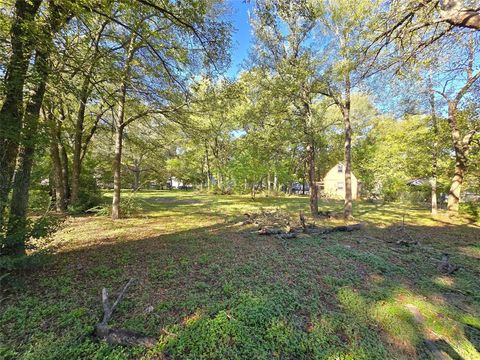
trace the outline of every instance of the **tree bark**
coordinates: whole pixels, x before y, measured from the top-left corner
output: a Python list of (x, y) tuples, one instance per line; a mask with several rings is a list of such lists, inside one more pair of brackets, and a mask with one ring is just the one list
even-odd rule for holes
[(61, 138), (59, 138), (59, 148), (60, 156), (62, 171), (62, 180), (64, 188), (65, 200), (65, 202), (68, 206), (68, 199), (70, 199), (70, 186), (69, 169), (69, 165), (68, 156), (65, 147), (62, 142)]
[(4, 213), (7, 203), (11, 187), (15, 166), (19, 143), (21, 139), (21, 133), (23, 113), (23, 91), (30, 57), (32, 36), (29, 32), (35, 17), (41, 4), (42, 0), (34, 0), (30, 1), (22, 0), (17, 0), (15, 3), (15, 14), (12, 26), (10, 31), (12, 52), (7, 64), (4, 85), (5, 96), (3, 104), (0, 110), (0, 231), (4, 226)]
[[(79, 106), (75, 126), (74, 147), (72, 163), (72, 174), (71, 187), (70, 202), (73, 204), (78, 201), (80, 186), (80, 179), (82, 162), (83, 158), (82, 153), (86, 151), (87, 143), (83, 144), (83, 136), (85, 116), (86, 106), (92, 90), (91, 82), (95, 67), (98, 62), (99, 56), (99, 44), (104, 30), (108, 22), (108, 20), (102, 23), (93, 41), (94, 52), (92, 56), (92, 60), (83, 80), (80, 92), (79, 101)], [(93, 130), (95, 132), (96, 125)]]
[(313, 144), (309, 144), (307, 147), (307, 152), (308, 172), (308, 176), (310, 191), (310, 201), (309, 201), (312, 217), (316, 217), (318, 214), (318, 192), (317, 186), (315, 180), (315, 148)]
[(309, 203), (310, 207), (311, 214), (314, 218), (318, 216), (318, 189), (315, 180), (315, 150), (314, 137), (312, 125), (313, 125), (313, 121), (311, 107), (311, 100), (308, 95), (307, 88), (306, 90), (305, 85), (302, 90), (303, 112), (304, 112), (303, 116), (305, 117), (304, 126), (304, 132), (307, 140), (306, 153), (307, 162), (308, 168), (308, 179), (310, 191)]
[(437, 185), (438, 145), (438, 127), (436, 115), (436, 110), (435, 99), (431, 77), (430, 75), (429, 84), (429, 98), (431, 110), (431, 114), (433, 137), (434, 137), (432, 147), (432, 163), (431, 186), (431, 211), (432, 215), (436, 215), (438, 206), (437, 205)]
[(441, 3), (440, 15), (443, 20), (451, 25), (458, 27), (480, 30), (480, 13), (479, 9), (469, 8), (464, 7), (464, 1), (458, 0), (446, 0)]
[(79, 106), (75, 125), (74, 142), (73, 150), (72, 171), (71, 191), (70, 202), (71, 204), (75, 204), (78, 200), (80, 183), (81, 161), (82, 146), (84, 126), (86, 105), (90, 92), (90, 79), (91, 71), (89, 74), (85, 77), (81, 88), (79, 102)]
[(467, 165), (466, 151), (459, 132), (456, 116), (457, 106), (455, 102), (450, 101), (448, 104), (448, 122), (451, 130), (451, 134), (455, 155), (455, 172), (449, 192), (448, 199), (447, 208), (450, 213), (454, 213), (458, 212), (460, 199), (461, 189)]
[(43, 37), (36, 48), (35, 57), (32, 74), (32, 81), (34, 89), (26, 107), (23, 121), (24, 125), (22, 131), (23, 138), (21, 150), (18, 157), (17, 163), (17, 167), (13, 181), (13, 190), (10, 208), (10, 213), (7, 230), (7, 242), (2, 250), (4, 254), (17, 255), (25, 255), (25, 243), (29, 235), (27, 227), (27, 213), (31, 173), (37, 139), (37, 130), (41, 109), (50, 72), (49, 60), (53, 47), (53, 36), (67, 19), (60, 16), (59, 9), (55, 3), (49, 3), (49, 14), (46, 24), (42, 29), (42, 33)]
[(64, 212), (66, 209), (66, 195), (65, 190), (64, 177), (59, 145), (59, 132), (58, 125), (55, 119), (51, 108), (48, 111), (47, 119), (50, 130), (50, 154), (52, 163), (53, 173), (53, 181), (55, 196), (55, 207), (57, 212)]
[(125, 108), (128, 86), (130, 79), (131, 62), (132, 62), (135, 51), (134, 43), (135, 41), (135, 36), (131, 33), (125, 60), (123, 77), (120, 90), (120, 95), (118, 103), (118, 112), (115, 121), (115, 147), (113, 167), (114, 173), (114, 190), (112, 202), (112, 213), (111, 215), (112, 219), (119, 219), (121, 215), (120, 210), (121, 182), (121, 164), (123, 141), (123, 135), (125, 124)]
[(13, 181), (13, 190), (10, 208), (10, 214), (8, 223), (7, 242), (2, 251), (5, 255), (21, 255), (25, 254), (25, 243), (27, 235), (27, 213), (31, 172), (34, 157), (36, 140), (38, 123), (39, 118), (49, 72), (48, 65), (48, 59), (50, 52), (48, 49), (41, 49), (36, 52), (34, 67), (35, 74), (38, 78), (36, 87), (32, 96), (28, 103), (25, 111), (23, 132), (24, 136), (23, 142), (18, 155), (17, 166)]
[(351, 218), (353, 214), (352, 209), (352, 191), (351, 158), (351, 150), (352, 132), (350, 115), (351, 105), (350, 95), (351, 89), (350, 75), (348, 72), (345, 77), (345, 97), (343, 105), (341, 107), (344, 122), (345, 140), (344, 151), (345, 173), (345, 191), (344, 214), (344, 218), (347, 219)]
[[(121, 185), (121, 161), (123, 141), (123, 126), (116, 126), (115, 133), (115, 142), (114, 165), (114, 191), (112, 203), (112, 219), (120, 219), (120, 207)], [(123, 112), (124, 105), (120, 105), (121, 110), (118, 112)], [(119, 116), (123, 116), (121, 113)]]
[(207, 172), (207, 188), (209, 192), (211, 189), (211, 170), (209, 156), (207, 143), (205, 141), (205, 157)]

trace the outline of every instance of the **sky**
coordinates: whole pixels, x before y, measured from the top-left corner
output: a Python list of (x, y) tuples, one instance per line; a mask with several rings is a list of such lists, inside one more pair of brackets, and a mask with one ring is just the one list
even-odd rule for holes
[(229, 0), (229, 3), (232, 9), (232, 14), (230, 17), (234, 30), (232, 38), (231, 59), (231, 65), (227, 72), (228, 77), (236, 77), (241, 69), (241, 65), (246, 58), (247, 58), (252, 38), (251, 30), (248, 17), (248, 13), (253, 7), (252, 2), (246, 3), (242, 0)]

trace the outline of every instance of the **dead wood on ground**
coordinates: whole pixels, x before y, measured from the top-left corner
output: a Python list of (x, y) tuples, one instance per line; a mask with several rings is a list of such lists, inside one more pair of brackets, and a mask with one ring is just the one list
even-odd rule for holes
[(142, 346), (147, 348), (151, 348), (156, 344), (157, 340), (156, 338), (143, 335), (139, 333), (124, 329), (115, 329), (109, 327), (108, 323), (112, 316), (115, 309), (122, 300), (127, 290), (134, 281), (134, 279), (130, 279), (124, 287), (113, 304), (109, 306), (109, 296), (107, 288), (102, 288), (102, 303), (104, 311), (102, 321), (96, 324), (94, 330), (94, 336), (99, 339), (105, 341), (110, 344), (130, 346)]

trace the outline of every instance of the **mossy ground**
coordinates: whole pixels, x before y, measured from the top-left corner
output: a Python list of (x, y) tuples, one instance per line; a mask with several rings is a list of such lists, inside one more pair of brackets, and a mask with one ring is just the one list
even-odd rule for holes
[[(25, 359), (119, 359), (128, 358), (205, 359), (427, 359), (432, 356), (431, 344), (454, 359), (480, 359), (480, 226), (466, 219), (451, 219), (442, 214), (432, 218), (427, 210), (399, 204), (355, 204), (355, 218), (367, 223), (365, 230), (286, 240), (254, 235), (249, 227), (236, 225), (246, 211), (282, 209), (297, 215), (299, 210), (308, 211), (308, 199), (304, 197), (261, 197), (254, 201), (242, 196), (218, 196), (179, 192), (154, 191), (137, 193), (130, 201), (137, 212), (122, 220), (113, 221), (105, 216), (69, 217), (48, 246), (51, 252), (41, 265), (13, 273), (4, 279), (0, 295), (0, 358)], [(114, 347), (91, 339), (92, 328), (101, 315), (100, 290), (106, 286), (113, 295), (132, 277), (137, 280), (114, 315), (112, 325), (158, 337), (158, 345), (148, 352), (140, 348)], [(411, 250), (395, 245), (395, 226), (400, 222), (420, 244)], [(437, 265), (443, 251), (451, 254), (451, 262), (462, 267), (454, 275), (446, 276), (439, 273)], [(341, 202), (321, 203), (321, 209), (341, 209)], [(411, 308), (418, 309), (422, 319), (416, 318)]]

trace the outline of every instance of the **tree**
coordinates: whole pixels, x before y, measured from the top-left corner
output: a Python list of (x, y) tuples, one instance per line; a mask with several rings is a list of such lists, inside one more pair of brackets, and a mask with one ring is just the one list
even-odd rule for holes
[(310, 192), (310, 209), (312, 216), (316, 217), (318, 213), (318, 191), (315, 166), (316, 146), (315, 142), (313, 105), (316, 96), (319, 92), (317, 88), (318, 78), (319, 58), (314, 55), (319, 53), (314, 50), (314, 44), (310, 41), (315, 23), (311, 10), (306, 1), (301, 1), (294, 3), (279, 3), (267, 0), (257, 2), (254, 25), (257, 41), (257, 63), (270, 69), (272, 80), (278, 82), (277, 88), (283, 88), (282, 95), (291, 105), (290, 113), (292, 118), (300, 121), (300, 125), (303, 130), (304, 146), (308, 168), (308, 177)]
[(21, 131), (23, 115), (23, 98), (25, 81), (27, 74), (31, 52), (33, 51), (33, 42), (35, 34), (35, 28), (34, 23), (40, 7), (42, 0), (27, 1), (25, 0), (15, 0), (14, 13), (10, 33), (10, 37), (11, 51), (6, 68), (5, 85), (5, 95), (3, 103), (0, 109), (0, 230), (2, 230), (4, 223), (4, 213), (7, 202), (8, 196), (11, 190), (11, 184), (15, 167), (16, 158), (21, 135)]
[[(479, 132), (479, 128), (475, 126), (463, 132), (460, 126), (458, 118), (459, 107), (462, 101), (480, 78), (480, 70), (476, 71), (474, 68), (476, 48), (476, 42), (473, 36), (464, 47), (465, 55), (467, 59), (466, 63), (462, 61), (452, 65), (447, 73), (445, 78), (440, 80), (443, 84), (442, 90), (435, 91), (442, 96), (447, 106), (448, 116), (448, 122), (451, 132), (451, 138), (455, 155), (455, 170), (448, 196), (448, 211), (454, 213), (458, 212), (459, 206), (461, 189), (468, 166), (468, 155), (475, 135)], [(450, 86), (453, 77), (456, 83)]]
[(34, 89), (23, 114), (23, 122), (21, 146), (18, 156), (16, 169), (13, 181), (13, 190), (10, 208), (6, 240), (3, 246), (2, 252), (7, 255), (20, 255), (25, 254), (25, 243), (27, 220), (28, 193), (30, 186), (30, 176), (32, 169), (36, 141), (35, 136), (46, 87), (50, 71), (50, 56), (53, 50), (53, 37), (69, 19), (68, 10), (49, 1), (48, 6), (48, 14), (45, 23), (40, 26), (40, 37), (35, 46), (35, 60), (32, 71), (34, 75), (32, 83)]
[(371, 14), (376, 8), (376, 3), (369, 1), (358, 1), (354, 3), (347, 0), (333, 2), (329, 1), (321, 2), (317, 11), (320, 15), (319, 20), (327, 35), (326, 39), (332, 52), (329, 58), (328, 68), (325, 73), (322, 86), (322, 94), (331, 98), (339, 109), (343, 117), (345, 141), (344, 148), (345, 178), (345, 191), (344, 218), (352, 217), (353, 210), (351, 177), (352, 167), (351, 147), (352, 139), (351, 110), (351, 96), (352, 90), (358, 87), (368, 74), (369, 69), (365, 69), (363, 65), (368, 62), (364, 51), (368, 37), (368, 29), (366, 25), (370, 19)]

